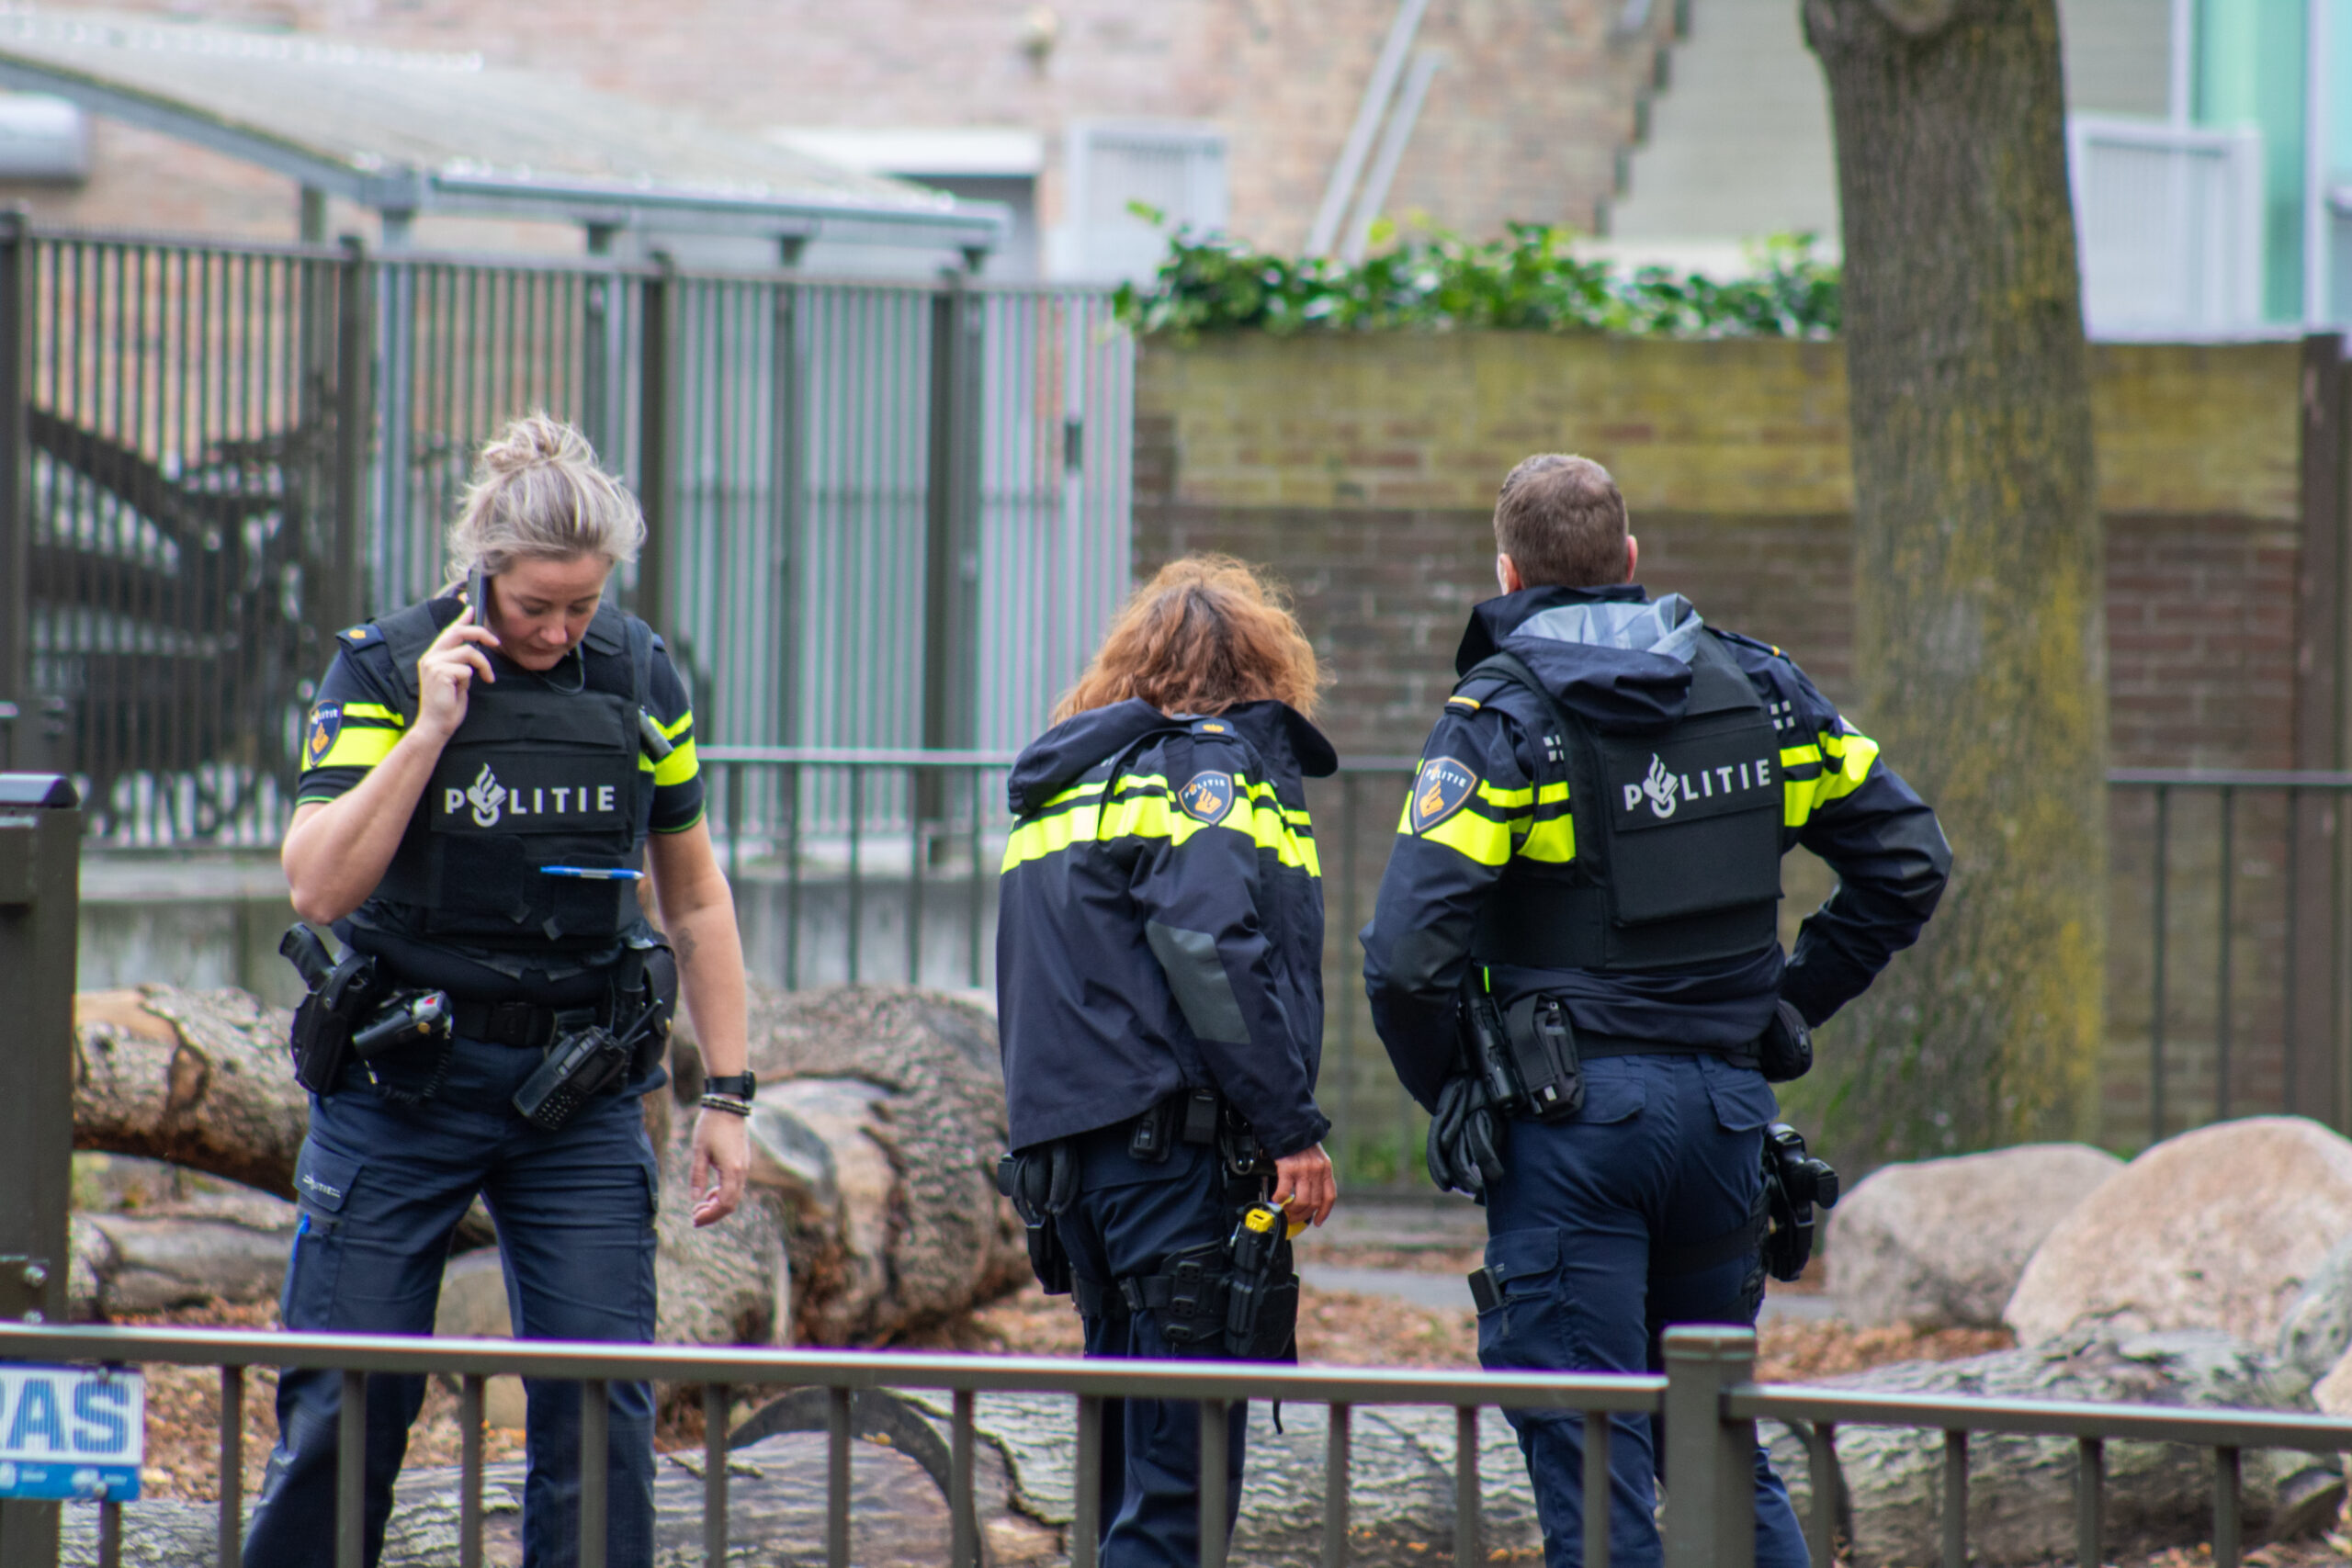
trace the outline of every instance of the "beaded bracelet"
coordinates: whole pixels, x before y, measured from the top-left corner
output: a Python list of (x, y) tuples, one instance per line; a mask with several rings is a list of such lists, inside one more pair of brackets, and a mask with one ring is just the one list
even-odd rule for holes
[(706, 1093), (700, 1097), (699, 1104), (705, 1109), (717, 1111), (741, 1117), (749, 1117), (752, 1109), (751, 1102), (736, 1097), (714, 1093)]

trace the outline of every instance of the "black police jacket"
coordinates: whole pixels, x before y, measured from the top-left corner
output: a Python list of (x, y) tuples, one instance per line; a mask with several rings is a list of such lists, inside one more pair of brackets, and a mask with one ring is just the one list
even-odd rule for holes
[[(1690, 659), (1654, 649), (1662, 637), (1710, 637), (1747, 678), (1776, 736), (1781, 852), (1804, 844), (1838, 872), (1839, 886), (1803, 924), (1792, 955), (1769, 935), (1747, 951), (1654, 966), (1553, 967), (1508, 961), (1488, 925), (1488, 951), (1480, 951), (1480, 918), (1499, 897), (1514, 904), (1514, 923), (1528, 924), (1527, 887), (1573, 884), (1578, 848), (1566, 760), (1544, 744), (1554, 726), (1540, 697), (1508, 681), (1480, 677), (1458, 689), (1431, 732), (1363, 942), (1374, 1023), (1409, 1091), (1429, 1106), (1459, 1059), (1454, 1003), (1474, 965), (1505, 1005), (1535, 990), (1562, 997), (1577, 1027), (1588, 1032), (1733, 1051), (1755, 1041), (1782, 996), (1816, 1025), (1863, 990), (1894, 953), (1917, 940), (1948, 878), (1951, 855), (1931, 811), (1779, 649), (1700, 626), (1688, 605), (1673, 596), (1653, 606), (1635, 584), (1595, 590), (1537, 587), (1477, 605), (1456, 658), (1464, 673), (1498, 650), (1516, 655), (1577, 723), (1636, 753), (1645, 740), (1674, 736), (1691, 701)], [(1754, 767), (1723, 775), (1727, 786), (1753, 785)], [(1659, 793), (1680, 798), (1679, 779), (1659, 778)]]
[(1017, 1149), (1127, 1121), (1182, 1089), (1214, 1089), (1231, 1100), (1275, 1157), (1314, 1145), (1330, 1126), (1314, 1101), (1322, 1030), (1320, 870), (1301, 779), (1335, 770), (1332, 748), (1311, 724), (1282, 703), (1260, 701), (1209, 718), (1172, 718), (1132, 700), (1075, 716), (1045, 733), (1020, 756), (1008, 784), (1014, 818), (1000, 885), (997, 987), (1012, 1145)]

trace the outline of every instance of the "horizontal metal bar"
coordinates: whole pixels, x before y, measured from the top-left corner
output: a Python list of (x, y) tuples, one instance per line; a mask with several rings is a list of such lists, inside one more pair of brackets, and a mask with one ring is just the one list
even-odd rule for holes
[(775, 1384), (855, 1389), (915, 1387), (1000, 1392), (1048, 1392), (1169, 1400), (1252, 1399), (1379, 1405), (1460, 1405), (1652, 1413), (1659, 1408), (1666, 1380), (1657, 1376), (1330, 1367), (1273, 1370), (1261, 1364), (808, 1350), (757, 1350), (735, 1347), (630, 1346), (602, 1342), (424, 1338), (380, 1335), (288, 1334), (201, 1328), (162, 1330), (0, 1323), (0, 1360), (334, 1368), (401, 1374), (507, 1374), (557, 1379)]
[(1007, 751), (697, 746), (699, 761), (757, 766), (923, 767), (1011, 767), (1018, 759), (1019, 753)]
[[(185, 232), (112, 228), (87, 228), (33, 224), (28, 231), (37, 242), (147, 249), (167, 249), (176, 254), (194, 255), (224, 254), (298, 261), (340, 262), (348, 258), (341, 244), (264, 242), (208, 235), (195, 238)], [(539, 265), (536, 254), (522, 265)], [(512, 255), (505, 260), (523, 261)], [(564, 258), (551, 257), (560, 264)]]
[[(1019, 752), (978, 750), (797, 748), (798, 747), (699, 746), (696, 751), (700, 761), (753, 766), (986, 767), (1009, 767), (1018, 761)], [(1410, 773), (1420, 766), (1418, 757), (1375, 755), (1341, 760), (1339, 773)]]
[(2335, 792), (2352, 791), (2352, 773), (2315, 771), (2261, 771), (2143, 769), (2109, 769), (2106, 779), (2110, 786), (2164, 786), (2182, 788), (2268, 788)]
[(2064, 1403), (1963, 1396), (1933, 1396), (1826, 1390), (1782, 1384), (1747, 1384), (1725, 1391), (1724, 1404), (1726, 1418), (1907, 1427), (1954, 1431), (2040, 1434), (2244, 1449), (2273, 1449), (2325, 1453), (2352, 1450), (2352, 1420), (2289, 1412), (2242, 1411), (2194, 1416), (2180, 1408), (2097, 1403)]

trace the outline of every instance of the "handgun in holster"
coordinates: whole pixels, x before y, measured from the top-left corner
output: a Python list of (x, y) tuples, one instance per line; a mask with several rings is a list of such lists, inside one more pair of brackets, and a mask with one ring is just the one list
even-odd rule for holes
[(282, 937), (278, 951), (294, 964), (307, 986), (307, 994), (294, 1013), (289, 1046), (296, 1079), (306, 1089), (322, 1096), (334, 1093), (352, 1053), (353, 1035), (374, 1009), (379, 989), (374, 958), (354, 951), (336, 960), (318, 935), (307, 925), (297, 922)]
[(1838, 1172), (1822, 1159), (1811, 1154), (1802, 1134), (1785, 1123), (1768, 1124), (1761, 1146), (1763, 1183), (1768, 1216), (1762, 1251), (1765, 1266), (1773, 1278), (1787, 1282), (1800, 1278), (1813, 1250), (1815, 1231), (1815, 1204), (1825, 1210), (1835, 1207), (1842, 1188)]

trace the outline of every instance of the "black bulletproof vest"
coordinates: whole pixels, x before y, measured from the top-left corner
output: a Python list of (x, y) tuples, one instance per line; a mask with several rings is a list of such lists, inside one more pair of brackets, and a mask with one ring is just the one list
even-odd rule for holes
[(1691, 688), (1683, 719), (1664, 730), (1625, 735), (1603, 734), (1565, 709), (1523, 662), (1507, 652), (1491, 656), (1464, 675), (1463, 686), (1482, 676), (1503, 679), (1535, 694), (1562, 743), (1549, 752), (1564, 756), (1575, 838), (1575, 858), (1565, 867), (1514, 858), (1481, 911), (1473, 937), (1473, 959), (1479, 964), (1596, 970), (1666, 969), (1752, 953), (1777, 940), (1782, 798), (1777, 733), (1754, 687), (1713, 634), (1702, 633), (1693, 654)]
[[(470, 686), (467, 716), (445, 748), (389, 869), (370, 898), (413, 935), (494, 948), (572, 952), (608, 946), (640, 917), (633, 881), (549, 874), (543, 867), (639, 870), (644, 798), (653, 776), (639, 767), (637, 716), (649, 695), (652, 636), (645, 623), (607, 605), (600, 609), (582, 642), (583, 686), (569, 692), (514, 678)], [(404, 719), (413, 721), (418, 703), (414, 661), (445, 624), (429, 603), (399, 612), (378, 624), (401, 684)]]

